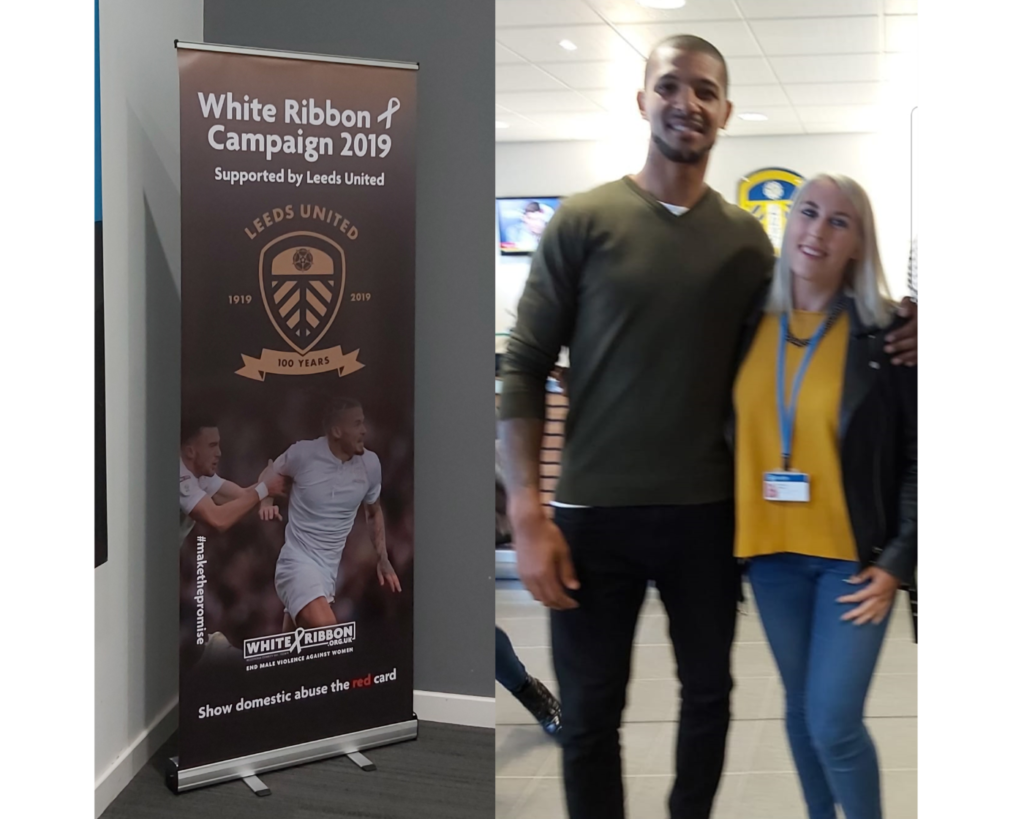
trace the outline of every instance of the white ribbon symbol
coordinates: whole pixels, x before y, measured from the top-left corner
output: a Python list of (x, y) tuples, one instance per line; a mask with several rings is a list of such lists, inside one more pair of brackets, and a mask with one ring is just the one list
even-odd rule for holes
[(294, 652), (300, 655), (302, 650), (301, 639), (306, 630), (302, 627), (298, 627), (295, 632), (294, 637), (294, 642), (288, 653)]
[(394, 113), (398, 111), (401, 105), (399, 99), (394, 97), (389, 100), (387, 109), (383, 113), (378, 116), (377, 121), (380, 122), (386, 119), (385, 129), (389, 129), (391, 124), (391, 119)]

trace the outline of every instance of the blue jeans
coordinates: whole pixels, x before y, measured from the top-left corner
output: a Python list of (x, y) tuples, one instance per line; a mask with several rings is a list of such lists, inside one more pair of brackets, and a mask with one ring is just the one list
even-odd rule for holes
[(528, 675), (523, 665), (515, 653), (514, 649), (506, 633), (500, 628), (496, 626), (496, 639), (495, 643), (496, 651), (495, 674), (497, 681), (510, 692), (514, 692), (521, 688), (527, 681)]
[(835, 804), (841, 805), (847, 819), (881, 819), (880, 774), (875, 748), (863, 721), (864, 704), (890, 617), (881, 624), (856, 626), (839, 618), (856, 605), (838, 603), (836, 599), (858, 589), (845, 581), (859, 571), (858, 563), (785, 553), (753, 558), (749, 565), (749, 577), (762, 621), (785, 688), (787, 734), (811, 819), (836, 819)]

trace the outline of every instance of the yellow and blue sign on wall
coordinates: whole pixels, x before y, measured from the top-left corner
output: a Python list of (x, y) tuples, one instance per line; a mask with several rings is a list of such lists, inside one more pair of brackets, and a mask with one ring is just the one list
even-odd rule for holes
[(802, 176), (792, 171), (779, 168), (765, 168), (749, 174), (740, 181), (738, 195), (738, 205), (758, 218), (772, 242), (776, 252), (779, 252), (788, 214), (796, 191), (805, 180)]

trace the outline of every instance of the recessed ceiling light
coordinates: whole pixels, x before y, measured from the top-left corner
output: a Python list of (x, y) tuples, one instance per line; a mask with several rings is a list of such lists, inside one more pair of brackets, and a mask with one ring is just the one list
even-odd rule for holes
[(767, 115), (753, 112), (739, 114), (741, 120), (754, 122), (765, 121), (768, 119)]
[(662, 9), (662, 10), (682, 8), (686, 4), (686, 0), (636, 0), (639, 5), (654, 9)]
[(505, 122), (500, 121), (496, 121), (495, 125), (496, 129), (501, 129), (510, 127), (509, 126), (509, 124)]
[(568, 51), (573, 51), (577, 50), (577, 46), (571, 40), (566, 39), (561, 41), (560, 41), (559, 45), (564, 49)]

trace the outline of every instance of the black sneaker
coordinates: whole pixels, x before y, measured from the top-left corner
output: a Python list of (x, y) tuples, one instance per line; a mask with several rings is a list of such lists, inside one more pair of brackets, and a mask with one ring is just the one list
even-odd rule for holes
[(560, 737), (562, 726), (560, 704), (551, 692), (538, 680), (528, 676), (525, 685), (513, 694), (534, 717), (548, 735), (556, 738)]

